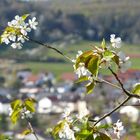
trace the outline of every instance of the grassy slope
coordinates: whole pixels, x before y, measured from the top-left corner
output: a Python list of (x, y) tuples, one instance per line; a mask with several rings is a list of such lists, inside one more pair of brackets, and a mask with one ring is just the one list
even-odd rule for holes
[(136, 13), (140, 11), (139, 9), (140, 7), (140, 1), (138, 0), (52, 0), (51, 3), (51, 5), (49, 5), (49, 9), (50, 7), (55, 10), (56, 10), (60, 9), (66, 13), (78, 13), (76, 12), (84, 13), (86, 15), (91, 16), (89, 15), (94, 15), (102, 13), (103, 14), (105, 10), (105, 13), (109, 13), (116, 12), (118, 13), (123, 12)]
[[(32, 62), (28, 62), (24, 63), (24, 66), (29, 68), (33, 69), (33, 72), (36, 73), (40, 71), (51, 71), (55, 73), (56, 75), (60, 75), (62, 73), (67, 72), (71, 72), (73, 71), (72, 64), (68, 61), (65, 62), (67, 63), (48, 63)], [(91, 49), (91, 45), (93, 44), (95, 45), (99, 43), (95, 42), (88, 42), (84, 41), (74, 45), (70, 45), (65, 48), (66, 49), (62, 49), (60, 50), (65, 52), (65, 53), (73, 58), (74, 58), (78, 50), (86, 50)], [(124, 44), (122, 48), (123, 51), (127, 54), (136, 55), (134, 54), (139, 54), (140, 50), (140, 47), (136, 45), (132, 45)], [(136, 69), (140, 69), (140, 63), (139, 58), (131, 58), (132, 64), (132, 68)], [(51, 57), (64, 58), (62, 57), (58, 54), (57, 54), (51, 50), (46, 51), (48, 52), (43, 52), (44, 54), (42, 55), (49, 55)], [(106, 73), (105, 71), (104, 73)]]

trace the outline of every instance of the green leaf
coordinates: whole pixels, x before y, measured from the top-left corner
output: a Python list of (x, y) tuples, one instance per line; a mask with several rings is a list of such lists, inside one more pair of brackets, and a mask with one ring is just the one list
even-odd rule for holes
[(86, 140), (94, 140), (93, 134), (91, 134), (87, 136)]
[(23, 105), (22, 107), (22, 101), (18, 99), (16, 100), (11, 103), (11, 107), (13, 111), (10, 117), (11, 121), (14, 123), (16, 123), (19, 117), (20, 117), (20, 113), (22, 109)]
[(95, 76), (97, 76), (99, 67), (99, 56), (95, 55), (92, 55), (92, 57), (89, 61), (87, 67), (88, 70)]
[(94, 139), (97, 140), (101, 140), (103, 139), (99, 136), (98, 136)]
[(111, 140), (111, 138), (105, 134), (104, 133), (100, 133), (101, 140)]
[(0, 134), (0, 140), (12, 140), (12, 138), (11, 137), (6, 135), (6, 136), (2, 134)]
[(31, 98), (29, 98), (24, 101), (24, 102), (26, 109), (30, 111), (31, 112), (35, 112), (35, 100)]
[(23, 135), (27, 135), (32, 133), (33, 132), (29, 129), (27, 129), (23, 131), (22, 134)]
[(115, 53), (114, 56), (112, 59), (117, 65), (118, 67), (119, 65), (119, 55), (118, 57)]
[(92, 132), (93, 134), (93, 132), (85, 129), (83, 130), (82, 131), (77, 133), (76, 136), (76, 140), (94, 140), (93, 136)]
[(99, 126), (98, 125), (97, 130), (103, 129), (107, 129), (111, 127), (109, 124), (103, 124)]
[(140, 83), (136, 83), (133, 87), (132, 92), (134, 94), (140, 95)]
[(96, 137), (95, 140), (111, 140), (111, 138), (105, 134), (103, 133), (99, 133), (99, 136)]
[(62, 128), (63, 129), (65, 122), (66, 121), (63, 121), (59, 123), (59, 124), (55, 126), (52, 132), (52, 133), (55, 137), (59, 132), (59, 130), (60, 132)]
[(86, 85), (86, 91), (88, 94), (92, 93), (93, 90), (95, 86), (95, 83), (93, 82), (91, 83)]
[(106, 48), (106, 43), (104, 37), (101, 44), (101, 46), (103, 49)]
[(31, 14), (26, 14), (22, 15), (22, 17), (23, 21), (27, 19), (26, 18)]
[(22, 109), (22, 107), (19, 107), (14, 110), (13, 111), (11, 116), (10, 117), (11, 121), (14, 123), (16, 123), (20, 116), (20, 113)]
[(17, 29), (13, 28), (15, 27), (9, 27), (9, 26), (5, 28), (4, 35), (6, 32), (10, 33), (8, 32), (12, 33), (15, 33)]
[(106, 61), (110, 61), (114, 56), (114, 53), (108, 50), (106, 50), (103, 55), (103, 57)]
[(90, 50), (85, 52), (80, 56), (82, 56), (86, 58), (94, 53), (92, 52), (94, 51)]
[(81, 77), (77, 80), (74, 82), (78, 83), (82, 82), (87, 81), (89, 80), (87, 76), (83, 76)]
[(14, 101), (11, 103), (11, 108), (14, 110), (21, 106), (22, 105), (22, 101), (18, 99)]
[(76, 61), (75, 66), (77, 70), (78, 67), (80, 62), (81, 63), (86, 63), (88, 59), (89, 60), (90, 59), (92, 54), (93, 54), (93, 51), (87, 51), (85, 52), (76, 59)]

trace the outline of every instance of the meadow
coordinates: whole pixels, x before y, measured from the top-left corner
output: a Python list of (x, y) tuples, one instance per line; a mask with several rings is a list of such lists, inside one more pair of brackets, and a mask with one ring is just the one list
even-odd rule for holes
[[(61, 59), (65, 61), (64, 63), (46, 62), (35, 62), (27, 61), (23, 63), (24, 67), (26, 67), (32, 69), (33, 73), (37, 73), (42, 70), (43, 71), (49, 71), (53, 72), (56, 76), (58, 76), (65, 72), (73, 72), (73, 70), (72, 63), (68, 60), (67, 60), (63, 57), (52, 50), (48, 50), (40, 52), (41, 54), (41, 56), (45, 56), (58, 59)], [(68, 45), (63, 48), (57, 47), (57, 46), (55, 47), (59, 49), (67, 55), (71, 57), (71, 58), (75, 58), (75, 56), (78, 50), (87, 50), (91, 49), (94, 45), (99, 45), (99, 43), (97, 42), (81, 41), (81, 42), (74, 44)], [(124, 43), (123, 43), (121, 48), (126, 54), (126, 55), (130, 56), (130, 59), (132, 63), (132, 69), (136, 69), (140, 70), (140, 56), (139, 54), (140, 50), (140, 46), (138, 45), (132, 45)], [(103, 73), (106, 74), (110, 74), (107, 72), (105, 73), (103, 69)]]

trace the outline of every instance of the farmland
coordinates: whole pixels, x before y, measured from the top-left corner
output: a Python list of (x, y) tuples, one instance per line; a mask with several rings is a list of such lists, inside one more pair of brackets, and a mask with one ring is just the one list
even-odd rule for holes
[[(21, 64), (25, 67), (32, 69), (35, 74), (41, 70), (45, 70), (54, 72), (57, 76), (58, 76), (64, 72), (73, 72), (72, 63), (68, 61), (70, 60), (65, 60), (65, 58), (58, 54), (52, 50), (47, 50), (45, 51), (39, 52), (42, 57), (45, 56), (53, 58), (60, 59), (64, 60), (64, 62), (65, 63), (45, 62), (38, 62), (26, 61), (23, 63)], [(92, 45), (99, 45), (99, 43), (95, 42), (91, 42), (83, 41), (76, 44), (65, 46), (67, 47), (62, 48), (56, 47), (66, 54), (72, 58), (75, 58), (75, 56), (78, 50), (88, 50), (92, 48), (91, 44)], [(129, 45), (124, 43), (122, 46), (122, 50), (129, 56), (130, 54), (130, 59), (132, 63), (132, 69), (140, 69), (140, 60), (139, 62), (140, 55), (139, 57), (140, 47), (137, 45)]]

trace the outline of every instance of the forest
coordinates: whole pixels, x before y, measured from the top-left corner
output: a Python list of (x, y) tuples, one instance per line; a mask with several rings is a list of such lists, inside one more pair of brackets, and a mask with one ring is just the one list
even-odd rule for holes
[(34, 1), (24, 2), (20, 0), (1, 0), (1, 6), (0, 13), (1, 25), (0, 29), (2, 30), (5, 24), (8, 20), (13, 18), (16, 15), (21, 15), (27, 13), (31, 13), (32, 16), (36, 16), (39, 21), (39, 27), (38, 31), (33, 35), (42, 41), (49, 42), (62, 41), (66, 39), (70, 35), (78, 39), (80, 38), (84, 40), (99, 41), (105, 36), (108, 41), (111, 33), (121, 36), (124, 41), (128, 43), (139, 44), (140, 42), (140, 27), (139, 29), (140, 21), (140, 0), (122, 0), (124, 1), (119, 0), (115, 1), (105, 0), (96, 1), (98, 0), (80, 0), (76, 1), (72, 0), (73, 1), (63, 0), (56, 0), (40, 1), (38, 0)]

